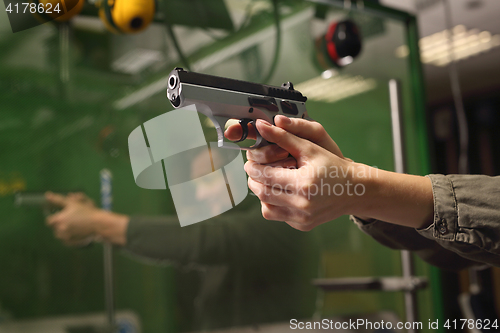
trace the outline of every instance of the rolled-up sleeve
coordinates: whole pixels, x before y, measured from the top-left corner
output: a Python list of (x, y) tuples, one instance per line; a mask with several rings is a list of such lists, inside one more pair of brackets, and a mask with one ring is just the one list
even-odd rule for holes
[[(284, 223), (270, 222), (262, 218), (260, 206), (253, 205), (251, 209), (240, 211), (230, 211), (205, 221), (185, 227), (181, 227), (176, 216), (131, 216), (127, 231), (127, 242), (122, 250), (141, 259), (165, 264), (213, 266), (230, 264), (239, 266), (246, 265), (256, 257), (260, 263), (266, 260), (275, 260), (276, 256), (269, 256), (269, 253), (277, 253), (282, 257), (293, 259), (298, 253), (302, 242), (310, 242), (306, 234), (291, 228)], [(256, 196), (248, 200), (257, 201)]]
[(436, 242), (443, 247), (460, 255), (465, 258), (479, 262), (500, 266), (500, 177), (493, 177), (477, 175), (429, 175), (432, 184), (434, 199), (434, 221), (429, 227), (416, 231), (421, 235)]
[(469, 260), (459, 255), (452, 251), (446, 249), (433, 240), (426, 238), (421, 235), (413, 228), (398, 225), (376, 220), (365, 221), (351, 215), (351, 219), (360, 229), (360, 230), (367, 234), (383, 245), (392, 249), (403, 250), (407, 250), (411, 251), (417, 255), (423, 260), (432, 265), (448, 270), (457, 271), (477, 264), (476, 262)]
[(391, 248), (408, 250), (413, 251), (423, 259), (436, 266), (446, 269), (458, 270), (476, 264), (488, 264), (500, 267), (500, 176), (496, 177), (477, 175), (443, 175), (436, 174), (427, 176), (431, 180), (434, 199), (434, 213), (433, 222), (425, 229), (415, 229), (392, 224), (376, 220), (364, 221), (355, 217), (350, 217), (360, 229), (382, 244)]

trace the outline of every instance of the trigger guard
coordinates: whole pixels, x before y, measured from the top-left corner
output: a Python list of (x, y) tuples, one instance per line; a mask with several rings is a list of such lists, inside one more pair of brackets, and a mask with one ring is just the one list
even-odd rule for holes
[[(250, 123), (254, 123), (255, 121), (251, 119), (244, 118), (239, 121), (240, 126), (241, 126), (243, 132), (241, 137), (239, 140), (235, 141), (232, 141), (235, 143), (245, 141), (248, 136), (249, 133), (248, 128), (248, 124)], [(256, 128), (255, 126), (254, 124), (254, 128)]]
[(257, 130), (256, 131), (256, 143), (250, 147), (248, 148), (250, 149), (254, 149), (259, 148), (268, 144), (268, 142), (264, 139), (263, 138)]
[(257, 129), (255, 125), (254, 127), (256, 132), (256, 140), (255, 144), (247, 148), (247, 150), (251, 150), (259, 148), (265, 146), (269, 144), (269, 142), (264, 139), (260, 134)]

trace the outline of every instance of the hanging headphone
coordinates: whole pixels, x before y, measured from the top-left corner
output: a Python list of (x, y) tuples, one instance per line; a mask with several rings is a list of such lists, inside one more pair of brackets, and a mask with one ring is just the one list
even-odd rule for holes
[(343, 67), (353, 62), (353, 60), (360, 54), (362, 47), (361, 34), (356, 24), (351, 20), (348, 19), (343, 21), (333, 22), (329, 24), (326, 34), (316, 40), (316, 57), (320, 65), (325, 69), (331, 67), (332, 65), (336, 67)]
[(102, 0), (99, 4), (99, 16), (107, 28), (112, 32), (117, 34), (121, 33), (128, 34), (136, 33), (145, 29), (150, 25), (154, 18), (156, 8), (156, 4), (155, 0)]

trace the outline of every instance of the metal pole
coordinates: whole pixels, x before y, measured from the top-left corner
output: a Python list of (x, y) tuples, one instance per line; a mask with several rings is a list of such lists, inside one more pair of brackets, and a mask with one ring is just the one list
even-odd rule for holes
[[(406, 169), (404, 156), (404, 140), (403, 135), (402, 112), (400, 96), (400, 89), (399, 82), (392, 78), (389, 82), (390, 107), (391, 111), (391, 120), (393, 143), (393, 148), (395, 171), (399, 173), (405, 173)], [(404, 291), (406, 320), (408, 322), (417, 322), (418, 318), (418, 310), (415, 290)], [(413, 258), (411, 252), (406, 250), (402, 250), (401, 254), (402, 272), (403, 278), (411, 279), (415, 276)], [(410, 328), (407, 333), (414, 333), (418, 332), (418, 329)]]
[(458, 70), (455, 55), (455, 45), (453, 33), (451, 8), (449, 0), (443, 0), (446, 26), (448, 33), (448, 43), (449, 61), (448, 70), (454, 103), (456, 111), (460, 145), (459, 148), (460, 153), (459, 158), (458, 169), (460, 174), (469, 174), (468, 152), (469, 138), (467, 119), (463, 102)]
[[(108, 242), (103, 242), (104, 275), (105, 291), (105, 301), (107, 317), (107, 332), (114, 333), (116, 329), (114, 304), (113, 261), (113, 246)], [(103, 210), (111, 211), (112, 207), (112, 175), (110, 171), (106, 169), (100, 171), (101, 193), (101, 202)]]
[(60, 55), (59, 70), (60, 82), (64, 85), (68, 83), (70, 74), (69, 66), (70, 58), (69, 52), (70, 52), (69, 48), (70, 38), (70, 28), (69, 23), (66, 22), (59, 24), (59, 47)]

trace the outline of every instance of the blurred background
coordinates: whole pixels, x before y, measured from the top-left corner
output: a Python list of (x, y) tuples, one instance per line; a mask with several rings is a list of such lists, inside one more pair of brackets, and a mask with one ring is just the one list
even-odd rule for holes
[[(197, 72), (278, 86), (290, 80), (308, 99), (306, 104), (310, 117), (322, 124), (350, 159), (383, 169), (394, 170), (389, 80), (397, 80), (402, 112), (407, 173), (418, 174), (459, 172), (459, 159), (464, 154), (457, 110), (463, 109), (470, 136), (466, 150), (470, 173), (497, 175), (500, 165), (498, 124), (500, 77), (500, 42), (499, 1), (490, 0), (390, 0), (380, 1), (222, 0), (115, 0), (106, 5), (124, 6), (123, 13), (139, 13), (140, 20), (132, 22), (134, 16), (106, 14), (105, 4), (81, 0), (73, 14), (13, 34), (4, 5), (0, 5), (0, 193), (0, 332), (101, 332), (105, 319), (103, 250), (100, 243), (83, 248), (65, 247), (45, 224), (45, 209), (14, 204), (17, 193), (70, 192), (81, 191), (100, 203), (100, 169), (109, 169), (113, 175), (113, 211), (129, 215), (176, 216), (169, 190), (143, 190), (134, 183), (126, 141), (131, 131), (146, 121), (173, 109), (165, 95), (169, 73), (175, 66)], [(162, 262), (143, 260), (117, 248), (113, 257), (115, 303), (120, 332), (188, 332), (218, 330), (237, 331), (287, 331), (289, 319), (364, 318), (404, 321), (406, 316), (402, 291), (326, 291), (313, 285), (311, 279), (401, 276), (400, 253), (381, 246), (362, 232), (345, 216), (305, 234), (290, 230), (294, 244), (283, 243), (281, 250), (276, 250), (273, 237), (258, 240), (260, 251), (251, 250), (255, 235), (228, 227), (219, 235), (221, 244), (240, 243), (244, 249), (230, 261), (216, 258), (203, 265), (168, 257)], [(469, 274), (444, 272), (415, 258), (415, 274), (429, 282), (426, 287), (416, 292), (419, 318), (427, 332), (427, 320), (465, 318), (458, 304), (458, 296), (469, 291)], [(344, 21), (354, 22), (361, 45), (359, 53), (348, 49), (341, 59), (333, 59), (324, 42), (331, 26)], [(189, 226), (182, 233), (207, 233), (193, 238), (178, 237), (179, 252), (203, 247), (211, 234), (207, 227)], [(500, 279), (498, 270), (485, 270), (480, 273), (492, 307), (500, 301)], [(214, 217), (207, 226), (246, 220), (255, 202), (250, 198), (218, 220)], [(228, 288), (203, 289), (208, 284), (230, 286), (230, 293), (200, 307), (200, 301), (211, 289), (224, 294)], [(212, 123), (200, 115), (207, 141), (217, 138)], [(451, 82), (460, 83), (458, 95)]]

